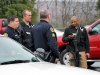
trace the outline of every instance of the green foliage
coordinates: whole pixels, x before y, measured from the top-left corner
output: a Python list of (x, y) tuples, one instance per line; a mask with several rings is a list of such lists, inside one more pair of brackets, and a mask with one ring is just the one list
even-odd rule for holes
[(7, 16), (12, 15), (10, 14), (17, 15), (20, 21), (22, 20), (22, 11), (26, 9), (30, 10), (32, 13), (32, 22), (36, 23), (37, 21), (36, 17), (37, 19), (37, 11), (38, 10), (34, 9), (35, 0), (0, 0), (0, 18), (7, 18)]
[(98, 0), (96, 4), (97, 4), (96, 7), (97, 11), (98, 10), (100, 9), (100, 0)]

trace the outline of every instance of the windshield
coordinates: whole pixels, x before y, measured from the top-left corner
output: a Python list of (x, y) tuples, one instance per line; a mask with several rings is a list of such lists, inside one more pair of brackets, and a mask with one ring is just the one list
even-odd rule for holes
[(33, 52), (31, 52), (26, 48), (20, 44), (13, 40), (7, 37), (0, 37), (0, 63), (6, 62), (9, 61), (20, 60), (24, 60), (22, 61), (27, 60), (34, 62), (38, 61), (42, 60), (38, 58), (31, 53)]

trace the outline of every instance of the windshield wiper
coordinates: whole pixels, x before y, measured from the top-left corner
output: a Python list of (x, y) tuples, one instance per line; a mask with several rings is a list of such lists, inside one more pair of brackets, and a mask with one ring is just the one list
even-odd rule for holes
[(11, 64), (19, 63), (23, 63), (30, 62), (30, 60), (11, 60), (13, 61), (8, 61), (0, 63), (0, 65)]

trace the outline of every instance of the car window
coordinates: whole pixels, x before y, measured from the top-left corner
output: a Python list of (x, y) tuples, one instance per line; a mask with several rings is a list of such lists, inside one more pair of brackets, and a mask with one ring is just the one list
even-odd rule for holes
[(6, 27), (8, 24), (7, 20), (5, 19), (3, 20), (2, 21), (2, 27)]
[(0, 63), (14, 60), (27, 60), (34, 61), (35, 58), (35, 61), (40, 61), (40, 59), (36, 57), (32, 54), (33, 53), (29, 51), (31, 50), (29, 50), (25, 47), (13, 40), (7, 37), (0, 37)]
[(97, 31), (100, 35), (100, 24), (98, 24), (92, 28), (92, 31)]

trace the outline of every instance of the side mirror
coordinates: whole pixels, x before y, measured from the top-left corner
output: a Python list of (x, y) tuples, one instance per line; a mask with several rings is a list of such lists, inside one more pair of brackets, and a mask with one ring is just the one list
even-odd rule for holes
[(90, 35), (97, 34), (99, 33), (95, 30), (90, 30), (89, 33)]
[(38, 62), (40, 61), (36, 58), (38, 57), (32, 57), (31, 61), (34, 62)]

